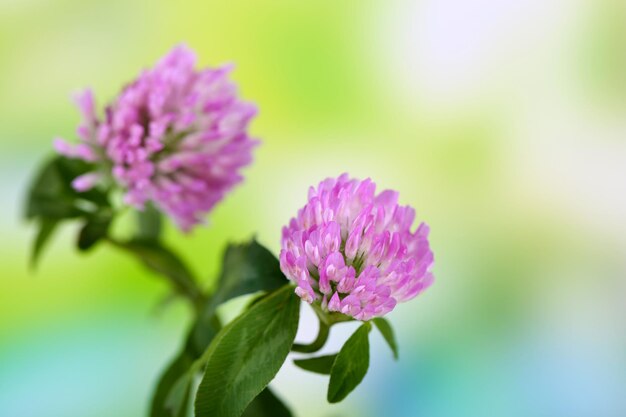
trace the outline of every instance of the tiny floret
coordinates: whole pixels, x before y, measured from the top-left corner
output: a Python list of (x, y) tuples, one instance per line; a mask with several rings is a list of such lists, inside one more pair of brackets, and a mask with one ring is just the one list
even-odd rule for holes
[(280, 258), (281, 268), (288, 278), (296, 284), (296, 294), (308, 303), (319, 302), (322, 308), (331, 312), (339, 312), (364, 321), (384, 315), (394, 309), (397, 303), (410, 300), (431, 285), (433, 278), (431, 270), (434, 258), (428, 241), (429, 227), (422, 222), (415, 231), (410, 231), (416, 214), (412, 207), (398, 205), (398, 192), (386, 190), (376, 194), (376, 185), (369, 179), (361, 181), (349, 178), (346, 173), (337, 178), (330, 178), (323, 181), (316, 188), (310, 187), (307, 203), (283, 230)]
[(247, 126), (256, 113), (256, 106), (239, 100), (236, 87), (228, 78), (231, 67), (195, 69), (196, 55), (185, 46), (177, 46), (152, 68), (143, 71), (137, 79), (128, 84), (105, 110), (101, 118), (97, 113), (94, 99), (90, 90), (77, 97), (76, 102), (82, 115), (82, 121), (77, 131), (81, 143), (72, 145), (60, 139), (55, 140), (55, 148), (60, 154), (94, 163), (97, 169), (72, 182), (77, 191), (84, 191), (107, 179), (111, 179), (123, 189), (125, 203), (140, 209), (149, 201), (173, 218), (180, 228), (187, 231), (197, 224), (203, 222), (203, 218), (242, 178), (240, 169), (252, 162), (252, 150), (258, 142), (248, 137)]

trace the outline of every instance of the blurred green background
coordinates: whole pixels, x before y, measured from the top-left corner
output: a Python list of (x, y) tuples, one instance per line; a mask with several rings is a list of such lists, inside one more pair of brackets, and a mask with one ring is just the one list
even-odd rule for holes
[[(100, 104), (110, 100), (122, 85), (180, 41), (197, 50), (202, 66), (235, 62), (234, 76), (244, 96), (262, 109), (252, 128), (263, 141), (244, 183), (209, 216), (209, 225), (184, 237), (170, 226), (167, 237), (210, 285), (225, 243), (256, 236), (277, 254), (281, 228), (305, 201), (307, 186), (345, 171), (400, 191), (401, 203), (413, 205), (432, 228), (436, 282), (426, 293), (390, 313), (402, 349), (400, 361), (395, 363), (381, 338), (375, 334), (370, 372), (361, 386), (342, 404), (332, 407), (325, 402), (325, 378), (285, 365), (272, 385), (300, 417), (626, 416), (626, 2), (618, 0), (532, 0), (312, 1), (152, 1), (0, 0), (0, 225), (0, 415), (10, 417), (92, 417), (145, 415), (153, 381), (177, 348), (190, 314), (180, 302), (158, 310), (168, 286), (119, 253), (104, 246), (80, 257), (72, 250), (75, 228), (66, 227), (47, 252), (36, 274), (28, 271), (27, 256), (33, 232), (19, 217), (25, 188), (41, 158), (51, 153), (51, 139), (57, 134), (71, 139), (79, 117), (68, 97), (79, 88), (93, 87)], [(333, 333), (328, 351), (334, 351), (352, 330), (350, 323)], [(314, 337), (314, 320), (307, 314), (298, 339)]]

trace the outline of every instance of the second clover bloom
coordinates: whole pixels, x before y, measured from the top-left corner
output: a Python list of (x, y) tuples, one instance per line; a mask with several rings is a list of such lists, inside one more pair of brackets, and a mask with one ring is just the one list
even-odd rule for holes
[(247, 130), (249, 122), (256, 114), (256, 106), (239, 100), (236, 87), (228, 78), (231, 67), (195, 69), (196, 58), (192, 50), (178, 45), (152, 68), (142, 72), (137, 79), (126, 86), (115, 100), (106, 108), (102, 118), (98, 117), (92, 93), (88, 90), (76, 99), (84, 119), (77, 132), (81, 142), (73, 146), (58, 138), (54, 143), (58, 153), (92, 162), (99, 167), (98, 171), (76, 179), (73, 185), (80, 192), (97, 184), (100, 176), (111, 176), (125, 191), (124, 202), (140, 209), (149, 201), (171, 216), (184, 231), (203, 221), (203, 217), (231, 188), (243, 179), (238, 170), (252, 162), (252, 150), (257, 142), (249, 137)]
[(329, 178), (319, 184), (317, 188), (310, 187), (307, 203), (283, 230), (280, 257), (281, 270), (297, 285), (296, 292), (307, 303), (319, 302), (326, 311), (342, 313), (364, 321), (384, 315), (394, 309), (397, 303), (412, 299), (432, 283), (433, 254), (428, 241), (429, 227), (422, 222), (415, 231), (410, 231), (416, 214), (412, 207), (398, 205), (398, 192), (386, 190), (376, 194), (375, 185), (369, 178), (363, 181), (348, 178), (347, 173), (337, 178)]

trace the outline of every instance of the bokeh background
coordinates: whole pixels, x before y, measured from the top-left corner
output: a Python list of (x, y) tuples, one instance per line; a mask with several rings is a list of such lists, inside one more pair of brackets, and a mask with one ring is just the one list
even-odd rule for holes
[[(395, 363), (381, 338), (374, 332), (371, 369), (363, 384), (343, 403), (332, 407), (325, 402), (325, 378), (285, 366), (272, 385), (300, 417), (340, 417), (626, 416), (626, 3), (622, 0), (572, 0), (270, 1), (152, 1), (0, 0), (0, 411), (6, 417), (97, 417), (145, 415), (153, 381), (179, 345), (189, 314), (182, 302), (158, 309), (168, 287), (125, 256), (103, 245), (80, 257), (72, 250), (75, 229), (69, 225), (56, 237), (35, 275), (26, 266), (33, 231), (19, 216), (25, 187), (56, 134), (71, 138), (79, 118), (68, 97), (79, 88), (93, 87), (101, 104), (113, 97), (121, 85), (181, 41), (196, 49), (202, 64), (236, 63), (234, 75), (244, 97), (257, 103), (262, 110), (252, 129), (263, 141), (244, 183), (209, 216), (209, 225), (185, 237), (170, 227), (166, 235), (210, 286), (225, 244), (253, 236), (277, 253), (281, 228), (305, 201), (307, 186), (345, 171), (400, 191), (402, 203), (413, 205), (432, 228), (436, 282), (426, 293), (390, 314), (400, 345), (400, 361)], [(336, 349), (353, 329), (349, 323), (333, 332), (328, 352)], [(312, 338), (316, 327), (308, 314), (298, 339)]]

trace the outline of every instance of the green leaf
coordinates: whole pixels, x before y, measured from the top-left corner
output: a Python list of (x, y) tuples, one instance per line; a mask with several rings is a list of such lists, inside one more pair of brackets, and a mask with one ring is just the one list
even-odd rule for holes
[(372, 320), (388, 344), (392, 351), (394, 359), (398, 360), (398, 346), (395, 337), (393, 329), (388, 321), (381, 317), (379, 317)]
[(95, 166), (80, 159), (74, 158), (70, 158), (63, 156), (58, 156), (53, 160), (64, 183), (67, 184), (68, 188), (77, 194), (80, 193), (72, 189), (70, 183), (77, 177), (81, 175), (94, 170)]
[(76, 191), (71, 185), (72, 181), (77, 177), (86, 173), (95, 171), (97, 168), (96, 166), (79, 159), (74, 159), (63, 157), (58, 157), (57, 162), (58, 170), (68, 192), (84, 202), (89, 202), (98, 207), (110, 207), (107, 193), (99, 188), (95, 188), (82, 192)]
[[(151, 417), (172, 417), (165, 408), (165, 399), (175, 383), (188, 369), (193, 361), (197, 360), (206, 350), (221, 326), (215, 315), (216, 308), (222, 303), (240, 295), (262, 291), (271, 291), (284, 285), (287, 281), (281, 272), (278, 261), (270, 252), (254, 241), (245, 244), (229, 246), (225, 252), (222, 270), (218, 283), (218, 288), (202, 310), (200, 316), (193, 325), (187, 337), (185, 346), (161, 377), (153, 396), (151, 408)], [(258, 395), (252, 404), (258, 401), (266, 402), (268, 397), (264, 395)], [(254, 299), (259, 301), (268, 297), (268, 294)], [(250, 404), (251, 409), (259, 408)]]
[(151, 403), (150, 412), (150, 417), (177, 417), (179, 416), (171, 412), (171, 402), (167, 401), (177, 381), (188, 372), (194, 360), (188, 356), (184, 351), (181, 355), (178, 355), (162, 374), (153, 395)]
[(224, 254), (222, 271), (219, 280), (219, 286), (214, 296), (221, 303), (241, 295), (262, 291), (272, 291), (284, 285), (288, 282), (280, 269), (279, 261), (272, 253), (253, 239), (251, 242), (238, 245), (230, 245)]
[(152, 240), (157, 241), (159, 240), (162, 228), (162, 217), (160, 212), (155, 208), (153, 204), (146, 204), (146, 205), (143, 211), (137, 211), (137, 222), (138, 228), (136, 236), (140, 239), (145, 240)]
[(270, 292), (284, 285), (288, 282), (280, 269), (279, 261), (271, 252), (254, 240), (250, 242), (238, 245), (228, 245), (223, 258), (222, 269), (215, 292), (203, 310), (197, 327), (196, 344), (200, 349), (204, 349), (209, 343), (202, 337), (201, 330), (212, 318), (219, 305), (235, 297), (262, 291)]
[(78, 250), (85, 251), (93, 247), (98, 242), (107, 236), (108, 230), (112, 220), (112, 213), (109, 211), (104, 211), (88, 217), (87, 218), (85, 223), (81, 229), (78, 236), (77, 244)]
[[(187, 337), (185, 345), (180, 353), (174, 359), (162, 374), (157, 384), (152, 397), (150, 411), (150, 417), (180, 417), (172, 413), (171, 406), (171, 399), (168, 403), (169, 396), (179, 379), (184, 375), (189, 372), (193, 364), (202, 354), (204, 350), (200, 351), (196, 350), (193, 341), (193, 331), (189, 331)], [(216, 335), (221, 327), (216, 318), (210, 325), (203, 328), (204, 336), (209, 342)], [(188, 408), (185, 402), (182, 407), (184, 409)], [(185, 401), (189, 402), (189, 394)]]
[[(149, 417), (184, 417), (189, 404), (191, 385), (187, 391), (181, 389), (184, 385), (185, 378), (190, 378), (193, 373), (192, 366), (195, 360), (199, 358), (202, 352), (196, 352), (191, 342), (191, 335), (189, 335), (185, 347), (168, 366), (162, 374), (156, 387), (151, 402)], [(267, 388), (255, 398), (243, 414), (244, 417), (291, 417), (291, 411)], [(205, 337), (210, 340), (217, 334), (216, 328), (220, 326), (216, 320), (211, 327), (205, 329)]]
[(59, 221), (55, 219), (45, 218), (41, 218), (39, 222), (39, 229), (36, 236), (32, 251), (31, 258), (31, 266), (35, 267), (41, 254), (47, 243), (50, 239), (55, 231)]
[(365, 321), (357, 330), (346, 342), (338, 354), (331, 370), (330, 379), (327, 396), (327, 400), (331, 403), (336, 403), (342, 400), (360, 384), (368, 370), (369, 364), (369, 345), (368, 334), (371, 328), (369, 323)]
[(193, 275), (186, 266), (176, 254), (159, 243), (154, 241), (150, 241), (135, 239), (127, 242), (113, 242), (119, 247), (125, 249), (136, 255), (144, 264), (149, 269), (159, 274), (169, 277), (174, 284), (177, 291), (181, 293), (186, 294), (195, 300), (199, 300), (201, 295), (198, 291)]
[[(106, 192), (96, 189), (81, 193), (74, 190), (71, 184), (76, 177), (94, 169), (91, 165), (79, 160), (75, 160), (57, 156), (45, 163), (37, 174), (28, 191), (25, 208), (25, 217), (30, 220), (38, 219), (40, 226), (31, 257), (31, 264), (35, 264), (50, 237), (61, 220), (83, 217), (91, 217), (102, 211), (109, 211), (109, 204)], [(98, 228), (102, 228), (104, 224), (100, 222), (97, 228), (94, 224), (89, 224), (79, 238), (79, 248), (90, 247), (98, 239), (94, 239)], [(100, 215), (96, 215), (99, 220)]]
[(32, 219), (36, 217), (42, 217), (58, 219), (65, 219), (78, 217), (90, 212), (96, 211), (100, 207), (109, 207), (108, 198), (105, 192), (97, 189), (93, 189), (86, 192), (78, 192), (72, 188), (71, 183), (78, 176), (93, 170), (93, 166), (79, 160), (58, 156), (48, 161), (40, 170), (28, 190), (25, 212), (26, 219)]
[(242, 415), (242, 417), (292, 417), (292, 413), (286, 406), (272, 391), (269, 387), (266, 387), (250, 404), (246, 409)]
[(86, 212), (74, 205), (74, 201), (61, 196), (60, 197), (41, 195), (33, 195), (29, 201), (28, 218), (31, 219), (37, 217), (47, 218), (60, 220), (65, 219), (77, 218), (86, 214)]
[(293, 286), (285, 285), (266, 298), (260, 301), (224, 328), (214, 339), (206, 353), (206, 370), (198, 391), (195, 402), (196, 417), (239, 417), (256, 396), (263, 390), (274, 377), (287, 357), (296, 334), (299, 319), (300, 299), (295, 295)]
[(304, 359), (298, 359), (294, 360), (294, 364), (299, 367), (305, 370), (312, 372), (326, 375), (330, 374), (334, 362), (338, 354), (334, 354), (323, 356)]
[(71, 187), (66, 182), (59, 169), (61, 157), (56, 157), (43, 165), (31, 185), (28, 192), (25, 210), (25, 215), (27, 219), (32, 219), (38, 216), (54, 218), (63, 218), (74, 217), (81, 214), (73, 205), (73, 201)]
[(187, 411), (189, 404), (189, 398), (194, 375), (192, 371), (188, 370), (175, 382), (167, 396), (165, 402), (165, 407), (169, 415), (177, 417), (179, 416), (183, 417), (187, 415)]

